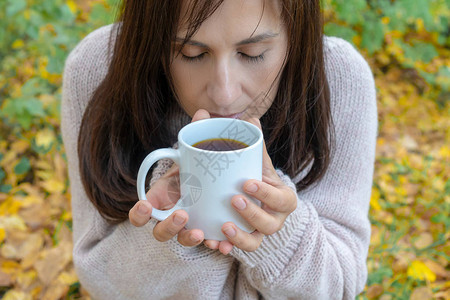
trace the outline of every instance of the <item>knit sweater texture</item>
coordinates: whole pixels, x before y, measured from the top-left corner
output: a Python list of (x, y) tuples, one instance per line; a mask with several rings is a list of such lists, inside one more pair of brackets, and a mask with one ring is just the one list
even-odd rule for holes
[[(297, 299), (352, 299), (363, 290), (367, 277), (366, 262), (370, 237), (370, 225), (368, 214), (374, 164), (377, 127), (377, 116), (375, 87), (372, 72), (363, 57), (346, 41), (333, 37), (324, 37), (326, 71), (331, 97), (331, 108), (335, 137), (330, 165), (324, 177), (316, 184), (298, 193), (298, 208), (288, 217), (281, 231), (264, 238), (259, 248), (253, 252), (247, 252), (234, 247), (229, 256), (201, 245), (194, 247), (183, 247), (175, 238), (166, 242), (158, 242), (151, 234), (157, 221), (152, 219), (143, 227), (135, 227), (128, 220), (116, 225), (110, 225), (103, 219), (87, 197), (80, 178), (77, 149), (78, 134), (84, 110), (93, 93), (106, 75), (111, 57), (111, 50), (108, 46), (113, 25), (109, 25), (96, 30), (83, 39), (67, 58), (63, 78), (63, 96), (61, 114), (63, 139), (67, 156), (72, 199), (73, 231), (73, 260), (80, 282), (94, 299)], [(191, 120), (184, 112), (177, 112), (166, 122), (176, 131)], [(277, 170), (284, 183), (294, 189), (297, 182), (306, 175), (306, 170), (292, 179)], [(162, 160), (153, 174), (152, 183), (166, 171), (170, 164)]]

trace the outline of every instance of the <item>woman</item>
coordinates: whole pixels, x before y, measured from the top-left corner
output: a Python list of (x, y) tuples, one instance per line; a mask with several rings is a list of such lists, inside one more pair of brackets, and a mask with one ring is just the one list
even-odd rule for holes
[[(95, 299), (288, 299), (353, 299), (364, 287), (367, 276), (366, 260), (370, 235), (368, 212), (373, 170), (377, 121), (374, 82), (368, 65), (352, 46), (338, 38), (323, 37), (319, 1), (226, 0), (222, 1), (150, 1), (130, 0), (125, 2), (118, 23), (97, 30), (85, 38), (70, 54), (65, 65), (62, 111), (62, 131), (69, 163), (72, 197), (74, 245), (74, 263), (81, 283)], [(262, 128), (265, 138), (263, 181), (250, 180), (243, 185), (247, 194), (233, 196), (229, 203), (257, 230), (249, 235), (230, 222), (221, 228), (228, 241), (205, 241), (201, 230), (183, 228), (189, 217), (185, 211), (179, 209), (162, 223), (150, 218), (151, 208), (167, 208), (173, 205), (169, 191), (178, 177), (177, 168), (164, 159), (153, 172), (147, 201), (138, 201), (135, 187), (137, 170), (144, 156), (156, 148), (173, 146), (179, 129), (189, 122), (211, 117), (231, 117), (249, 120)], [(263, 202), (262, 208), (252, 205), (247, 199), (249, 194)]]

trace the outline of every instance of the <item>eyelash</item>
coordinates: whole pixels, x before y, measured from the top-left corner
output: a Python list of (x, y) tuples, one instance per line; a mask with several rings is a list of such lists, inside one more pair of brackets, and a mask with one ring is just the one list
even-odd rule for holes
[(264, 56), (265, 52), (257, 56), (250, 56), (240, 52), (238, 54), (242, 57), (249, 62), (254, 63), (262, 62), (264, 60)]
[[(251, 63), (256, 63), (261, 62), (264, 60), (264, 56), (265, 52), (257, 56), (250, 56), (240, 52), (237, 53), (244, 59)], [(206, 53), (207, 52), (204, 52), (199, 55), (192, 57), (182, 54), (181, 58), (186, 61), (189, 62), (196, 62), (202, 60), (202, 59)]]
[(205, 54), (206, 53), (200, 53), (202, 54), (193, 57), (187, 56), (183, 54), (181, 54), (181, 58), (186, 61), (189, 62), (196, 62), (201, 60)]

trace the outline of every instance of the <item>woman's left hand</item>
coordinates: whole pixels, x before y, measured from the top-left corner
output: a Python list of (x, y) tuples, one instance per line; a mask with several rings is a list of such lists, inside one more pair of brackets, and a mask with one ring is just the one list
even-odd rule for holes
[[(226, 241), (205, 240), (203, 244), (212, 249), (217, 249), (225, 255), (231, 252), (233, 245), (245, 251), (254, 251), (259, 247), (262, 242), (264, 235), (271, 235), (283, 228), (286, 218), (297, 208), (297, 197), (294, 191), (283, 183), (276, 172), (264, 143), (263, 156), (263, 170), (262, 181), (254, 180), (248, 180), (244, 185), (244, 191), (249, 195), (261, 201), (261, 207), (257, 205), (244, 195), (236, 195), (231, 199), (231, 203), (234, 208), (249, 224), (255, 228), (254, 232), (248, 233), (238, 228), (234, 223), (230, 222), (225, 223), (222, 227), (222, 231), (229, 240)], [(247, 120), (262, 129), (258, 119)]]

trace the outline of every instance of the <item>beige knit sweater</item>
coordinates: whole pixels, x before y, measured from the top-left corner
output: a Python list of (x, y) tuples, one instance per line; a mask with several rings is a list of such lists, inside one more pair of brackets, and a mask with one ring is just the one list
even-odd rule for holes
[[(373, 76), (367, 63), (350, 44), (340, 39), (329, 37), (325, 38), (326, 71), (330, 86), (332, 114), (335, 130), (336, 143), (330, 166), (325, 176), (317, 185), (298, 193), (298, 208), (288, 217), (282, 230), (270, 236), (266, 236), (256, 252), (246, 252), (236, 248), (227, 256), (201, 245), (189, 248), (181, 245), (174, 239), (164, 243), (156, 241), (151, 232), (157, 221), (151, 220), (145, 227), (137, 228), (127, 221), (115, 226), (109, 225), (99, 214), (87, 197), (80, 179), (77, 151), (77, 139), (83, 112), (92, 94), (107, 72), (109, 59), (108, 44), (112, 25), (98, 29), (87, 36), (71, 53), (66, 62), (64, 74), (62, 110), (62, 133), (69, 164), (72, 201), (74, 249), (73, 259), (81, 284), (96, 299), (309, 299), (352, 299), (363, 290), (367, 276), (366, 261), (370, 237), (370, 225), (368, 213), (374, 163), (377, 126), (376, 100)], [(295, 189), (294, 183), (306, 174), (299, 174), (293, 180), (279, 172), (284, 182)], [(179, 128), (190, 119), (185, 117), (168, 120), (175, 128)], [(164, 171), (160, 163), (159, 174)]]

